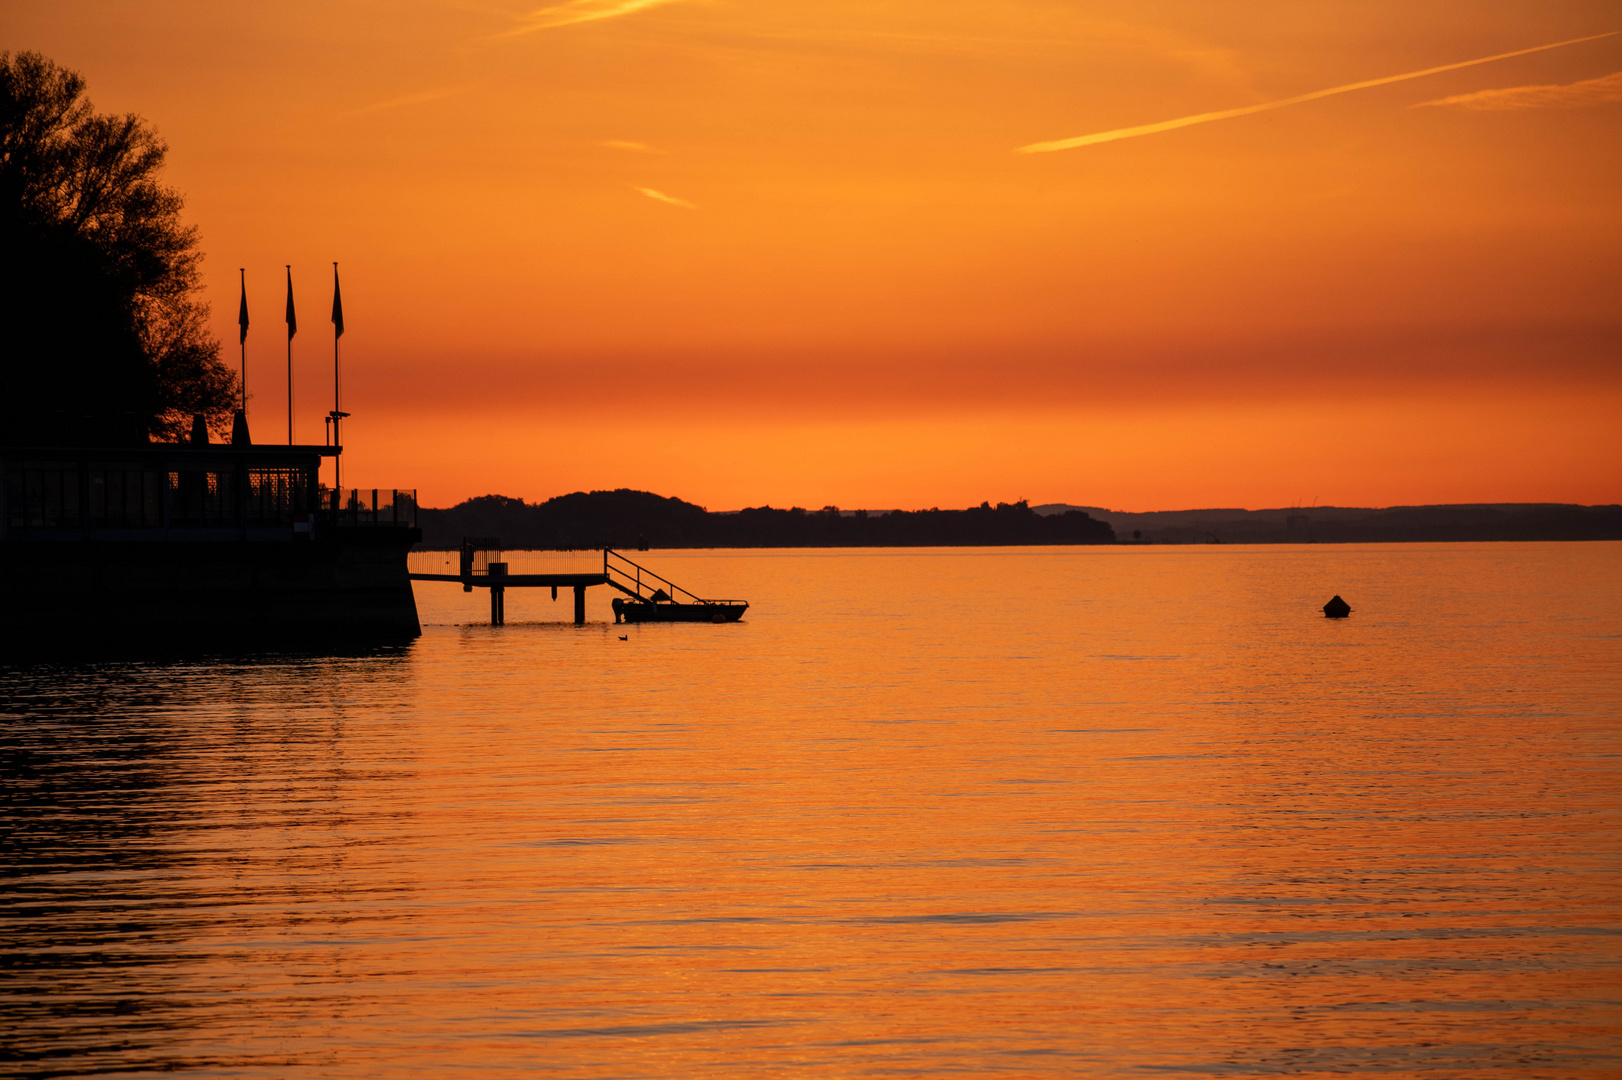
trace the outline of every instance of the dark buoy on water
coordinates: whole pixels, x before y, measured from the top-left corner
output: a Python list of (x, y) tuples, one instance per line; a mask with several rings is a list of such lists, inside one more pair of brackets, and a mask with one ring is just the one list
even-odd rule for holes
[(1347, 617), (1353, 609), (1337, 594), (1322, 607), (1325, 616), (1333, 619)]

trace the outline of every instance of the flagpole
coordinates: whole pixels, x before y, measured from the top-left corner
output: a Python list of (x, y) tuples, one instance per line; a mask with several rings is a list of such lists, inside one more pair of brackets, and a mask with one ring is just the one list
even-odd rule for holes
[(334, 447), (338, 451), (334, 456), (335, 490), (341, 489), (341, 421), (347, 414), (341, 410), (341, 391), (340, 342), (344, 329), (338, 273), (338, 263), (334, 260), (334, 295), (332, 315), (334, 330), (334, 407), (331, 415)]
[[(335, 325), (334, 348), (334, 441), (336, 446), (340, 448), (340, 453), (335, 456), (335, 486), (342, 486), (336, 482), (341, 475), (341, 421), (343, 414), (341, 410), (340, 353), (340, 335)], [(333, 262), (335, 274), (335, 297), (337, 288), (337, 262)]]
[(340, 452), (334, 456), (335, 470), (335, 487), (341, 487), (341, 427), (342, 412), (340, 406), (340, 362), (339, 339), (335, 333), (334, 346), (334, 414), (333, 425), (335, 446)]
[(245, 342), (247, 329), (245, 291), (245, 268), (239, 268), (239, 281), (241, 298), (241, 316), (239, 317), (240, 379), (241, 408), (245, 417), (246, 401)]
[(295, 445), (294, 426), (294, 383), (292, 349), (292, 340), (296, 332), (296, 319), (294, 312), (290, 271), (290, 264), (287, 264), (287, 367), (288, 446)]

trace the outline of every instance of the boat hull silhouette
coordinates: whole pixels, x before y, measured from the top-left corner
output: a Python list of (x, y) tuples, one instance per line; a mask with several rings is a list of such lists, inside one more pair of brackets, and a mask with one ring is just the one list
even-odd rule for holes
[(737, 622), (749, 606), (746, 602), (734, 603), (709, 603), (641, 602), (624, 598), (615, 598), (612, 603), (617, 622), (632, 623), (657, 622), (689, 622), (712, 623)]

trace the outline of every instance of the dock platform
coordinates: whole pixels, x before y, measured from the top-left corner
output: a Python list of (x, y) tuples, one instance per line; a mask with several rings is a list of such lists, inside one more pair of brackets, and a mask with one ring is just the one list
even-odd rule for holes
[(605, 584), (632, 598), (628, 601), (617, 598), (614, 603), (616, 622), (673, 621), (736, 622), (748, 607), (747, 601), (701, 599), (609, 548), (603, 548), (603, 569), (600, 573), (510, 574), (497, 538), (465, 538), (461, 546), (459, 574), (410, 572), (409, 580), (460, 583), (468, 593), (475, 587), (491, 589), (491, 626), (504, 625), (504, 596), (507, 588), (552, 588), (554, 600), (560, 588), (574, 590), (574, 624), (585, 624), (585, 589)]

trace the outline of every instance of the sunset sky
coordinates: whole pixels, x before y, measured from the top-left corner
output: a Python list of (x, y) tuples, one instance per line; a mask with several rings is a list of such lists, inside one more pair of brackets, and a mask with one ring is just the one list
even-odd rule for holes
[(417, 488), (428, 506), (492, 492), (535, 500), (578, 489), (636, 486), (722, 510), (746, 506), (943, 507), (1022, 498), (1124, 509), (1487, 501), (1622, 502), (1622, 34), (1254, 110), (1249, 107), (1622, 30), (1615, 0), (1518, 2), (874, 0), (294, 0), (254, 5), (181, 0), (9, 0), (0, 11), (0, 49), (34, 49), (83, 74), (97, 108), (146, 116), (172, 147), (168, 174), (200, 231), (215, 327), (234, 366), (238, 267), (249, 277), (249, 413), (257, 440), (286, 439), (283, 265), (292, 263), (301, 329), (295, 343), (299, 441), (319, 441), (331, 396), (331, 261), (341, 262), (345, 307), (346, 483)]

